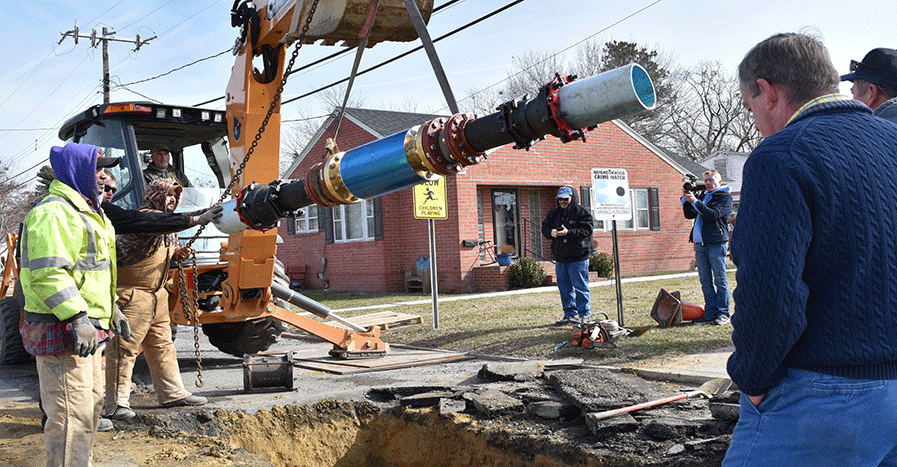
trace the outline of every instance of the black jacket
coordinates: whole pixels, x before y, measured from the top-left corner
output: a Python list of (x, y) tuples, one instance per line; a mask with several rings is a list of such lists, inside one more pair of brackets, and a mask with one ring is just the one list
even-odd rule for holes
[(122, 208), (109, 202), (102, 202), (101, 208), (113, 226), (117, 235), (136, 233), (166, 233), (179, 231), (191, 227), (191, 218), (190, 213), (173, 213), (147, 212)]
[[(700, 214), (702, 217), (702, 226), (701, 230), (702, 242), (706, 244), (719, 243), (727, 242), (729, 240), (728, 229), (728, 219), (732, 209), (733, 203), (733, 199), (728, 190), (718, 190), (713, 192), (711, 200), (706, 204), (699, 200), (693, 205), (687, 202), (683, 203), (683, 209), (685, 218), (690, 219), (694, 219)], [(689, 232), (689, 241), (694, 243), (693, 232), (693, 228)]]
[[(567, 209), (563, 209), (559, 206), (551, 210), (541, 224), (542, 235), (552, 241), (551, 251), (556, 261), (563, 263), (570, 263), (584, 260), (588, 258), (592, 248), (593, 219), (590, 211), (579, 204), (576, 190), (573, 190), (573, 196), (570, 204)], [(563, 224), (569, 232), (566, 236), (554, 238), (550, 235), (552, 229), (560, 229)]]

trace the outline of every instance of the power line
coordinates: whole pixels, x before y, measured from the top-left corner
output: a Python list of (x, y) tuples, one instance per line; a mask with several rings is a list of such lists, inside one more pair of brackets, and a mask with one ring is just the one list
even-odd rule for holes
[(119, 87), (124, 87), (132, 85), (146, 82), (154, 80), (170, 74), (177, 71), (209, 59), (215, 58), (231, 51), (231, 49), (227, 49), (219, 53), (203, 58), (196, 60), (192, 62), (173, 69), (166, 72), (153, 77), (128, 83), (116, 85)]
[(56, 128), (38, 128), (16, 129), (8, 129), (0, 128), (0, 132), (14, 132), (35, 131), (42, 131), (53, 130)]

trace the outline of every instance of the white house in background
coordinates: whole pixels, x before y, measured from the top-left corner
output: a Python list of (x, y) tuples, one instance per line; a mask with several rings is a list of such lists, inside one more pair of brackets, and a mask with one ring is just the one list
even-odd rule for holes
[(731, 189), (731, 193), (733, 198), (733, 212), (737, 212), (740, 199), (743, 167), (750, 153), (725, 151), (718, 151), (709, 157), (697, 162), (703, 166), (715, 170), (720, 173), (721, 177)]

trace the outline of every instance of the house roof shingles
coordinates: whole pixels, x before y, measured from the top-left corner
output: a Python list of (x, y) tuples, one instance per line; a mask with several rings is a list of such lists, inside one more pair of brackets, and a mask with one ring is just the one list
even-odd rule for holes
[(379, 110), (356, 108), (346, 108), (346, 113), (363, 123), (380, 135), (385, 137), (400, 131), (405, 130), (433, 119), (445, 115), (426, 114), (403, 112)]

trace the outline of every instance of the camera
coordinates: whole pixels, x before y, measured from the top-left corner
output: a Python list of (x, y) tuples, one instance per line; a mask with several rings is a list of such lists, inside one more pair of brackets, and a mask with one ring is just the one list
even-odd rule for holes
[(696, 198), (701, 199), (703, 198), (706, 192), (706, 185), (698, 182), (703, 181), (703, 180), (691, 174), (686, 174), (684, 180), (683, 189), (691, 192)]

